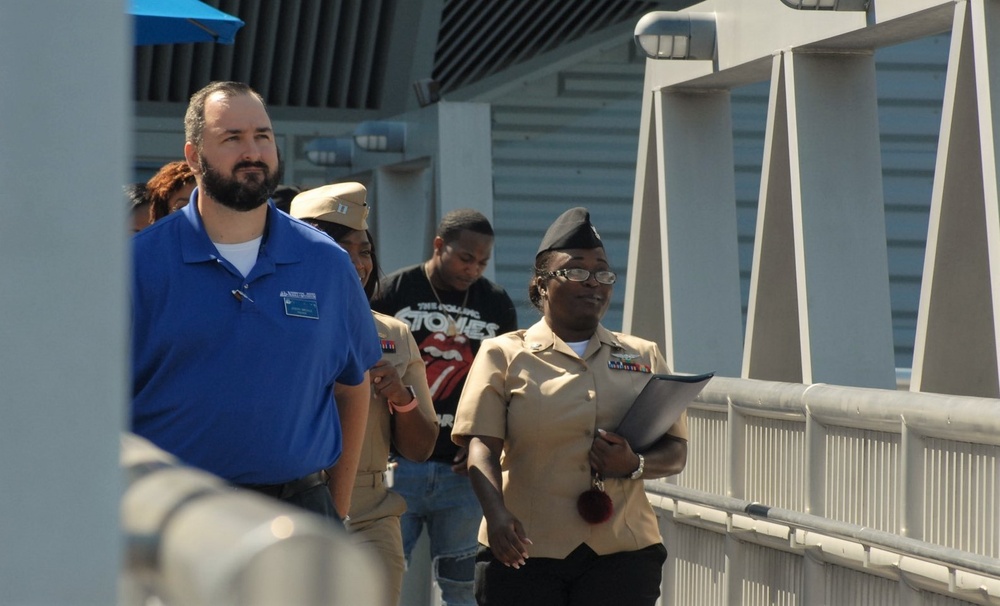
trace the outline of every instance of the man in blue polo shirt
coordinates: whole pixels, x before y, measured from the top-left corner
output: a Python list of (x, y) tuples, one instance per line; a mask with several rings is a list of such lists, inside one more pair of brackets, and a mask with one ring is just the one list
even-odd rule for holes
[(133, 240), (133, 431), (183, 460), (236, 484), (334, 517), (347, 513), (354, 481), (327, 483), (328, 471), (337, 463), (334, 476), (353, 479), (360, 455), (369, 398), (367, 370), (382, 357), (369, 307), (347, 254), (324, 234), (278, 211), (268, 199), (283, 175), (270, 119), (260, 96), (243, 83), (214, 82), (193, 95), (185, 118), (185, 155), (198, 184), (190, 204), (138, 234)]

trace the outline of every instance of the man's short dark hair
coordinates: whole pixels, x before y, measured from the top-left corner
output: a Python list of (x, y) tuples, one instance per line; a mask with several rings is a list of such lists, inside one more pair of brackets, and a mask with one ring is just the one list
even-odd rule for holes
[(133, 210), (151, 202), (147, 195), (147, 188), (146, 183), (140, 182), (136, 182), (124, 186), (125, 197), (130, 210)]
[(225, 81), (213, 81), (192, 95), (185, 116), (185, 140), (193, 144), (198, 150), (202, 150), (203, 135), (205, 124), (205, 106), (207, 98), (220, 91), (226, 98), (247, 95), (253, 95), (264, 105), (263, 97), (246, 84), (241, 82)]
[(459, 209), (447, 213), (442, 219), (438, 227), (436, 235), (441, 238), (447, 243), (458, 239), (462, 231), (466, 230), (493, 237), (494, 231), (488, 219), (481, 213), (472, 209)]

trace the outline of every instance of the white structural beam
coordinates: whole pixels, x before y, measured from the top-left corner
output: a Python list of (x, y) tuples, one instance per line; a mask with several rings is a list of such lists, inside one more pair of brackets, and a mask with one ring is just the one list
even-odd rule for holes
[(651, 91), (649, 104), (644, 104), (644, 123), (648, 120), (650, 128), (640, 145), (640, 166), (645, 168), (635, 186), (642, 202), (633, 211), (632, 230), (624, 330), (659, 341), (664, 348), (664, 354), (675, 369), (684, 372), (714, 371), (736, 377), (742, 340), (731, 114), (728, 91), (692, 93), (680, 91)]
[(953, 4), (955, 0), (875, 0), (872, 4), (876, 22), (883, 23), (905, 17), (911, 16), (926, 10), (943, 6)]
[(895, 384), (884, 213), (873, 54), (817, 54), (786, 52), (783, 57), (788, 128), (793, 234), (803, 383), (822, 382), (856, 386), (892, 388)]
[(890, 388), (894, 383), (893, 350), (873, 57), (870, 53), (832, 54), (782, 52), (774, 57), (743, 367), (743, 377), (807, 383), (824, 382), (847, 385)]
[(650, 82), (653, 70), (648, 60), (647, 65), (641, 111), (636, 182), (631, 222), (623, 314), (623, 331), (656, 341), (667, 356), (666, 302), (663, 285), (663, 270), (664, 262), (660, 235), (659, 172), (659, 157), (657, 153), (657, 138), (654, 132), (657, 122), (654, 110), (653, 91)]
[(121, 0), (63, 2), (3, 2), (0, 11), (0, 142), (0, 180), (4, 185), (0, 226), (0, 345), (0, 460), (4, 461), (0, 494), (0, 601), (6, 604), (116, 604), (122, 545), (118, 524), (122, 482), (118, 461), (120, 433), (124, 426), (127, 386), (126, 203), (122, 192), (130, 149), (128, 133), (131, 33)]
[(803, 377), (801, 356), (793, 223), (787, 111), (782, 55), (776, 54), (773, 61), (764, 152), (747, 317), (747, 324), (742, 377), (798, 383)]
[(911, 390), (991, 397), (1000, 395), (997, 328), (1000, 257), (1000, 222), (997, 211), (997, 153), (993, 126), (996, 110), (993, 92), (998, 81), (996, 62), (990, 60), (988, 49), (997, 45), (998, 16), (994, 2), (956, 2), (929, 227), (915, 345)]

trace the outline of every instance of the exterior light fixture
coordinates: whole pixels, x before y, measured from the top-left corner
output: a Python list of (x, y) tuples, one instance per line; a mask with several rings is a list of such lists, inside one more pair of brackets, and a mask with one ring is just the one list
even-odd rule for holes
[(305, 145), (306, 158), (315, 165), (332, 167), (339, 166), (351, 166), (353, 158), (353, 139), (346, 137), (339, 137), (335, 138), (315, 138)]
[(782, 3), (791, 8), (801, 10), (820, 10), (843, 11), (867, 11), (870, 4), (870, 0), (781, 0)]
[(402, 122), (367, 121), (359, 123), (353, 132), (354, 140), (361, 149), (373, 152), (392, 152), (401, 153), (405, 150), (406, 124)]
[(678, 59), (713, 60), (715, 55), (716, 38), (715, 15), (710, 13), (696, 13), (665, 11), (657, 11), (645, 14), (638, 22), (634, 31), (634, 38), (637, 45), (647, 57), (654, 59)]
[(440, 91), (440, 83), (434, 79), (428, 78), (415, 81), (412, 85), (420, 107), (425, 107), (441, 100)]

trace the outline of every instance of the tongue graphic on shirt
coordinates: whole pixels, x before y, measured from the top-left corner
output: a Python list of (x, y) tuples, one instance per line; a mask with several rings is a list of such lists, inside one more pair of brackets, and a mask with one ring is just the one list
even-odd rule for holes
[(420, 350), (425, 364), (428, 383), (433, 400), (438, 401), (447, 399), (460, 384), (468, 372), (473, 359), (473, 355), (469, 339), (462, 335), (450, 337), (441, 332), (430, 334), (420, 345)]

